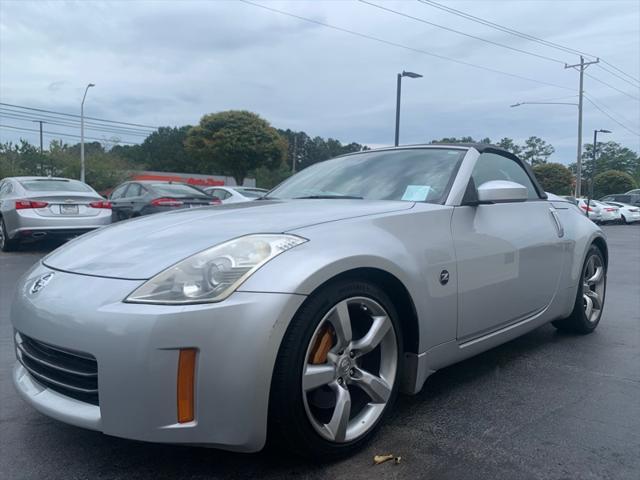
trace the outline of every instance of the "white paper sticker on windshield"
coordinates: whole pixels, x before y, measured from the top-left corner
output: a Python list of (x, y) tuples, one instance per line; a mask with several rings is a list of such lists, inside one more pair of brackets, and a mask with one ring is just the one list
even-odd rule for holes
[(432, 187), (421, 185), (408, 185), (403, 196), (402, 195), (402, 200), (409, 201), (425, 201)]

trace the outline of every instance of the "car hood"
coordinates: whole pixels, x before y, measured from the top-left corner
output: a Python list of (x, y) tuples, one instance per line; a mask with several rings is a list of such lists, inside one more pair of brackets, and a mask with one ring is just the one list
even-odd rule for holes
[(408, 209), (415, 203), (398, 201), (330, 200), (310, 200), (272, 200), (258, 201), (182, 210), (148, 216), (112, 225), (82, 236), (57, 249), (42, 261), (49, 268), (75, 273), (96, 276), (127, 279), (148, 279), (181, 260), (198, 252), (236, 237), (254, 233), (282, 233), (317, 224)]

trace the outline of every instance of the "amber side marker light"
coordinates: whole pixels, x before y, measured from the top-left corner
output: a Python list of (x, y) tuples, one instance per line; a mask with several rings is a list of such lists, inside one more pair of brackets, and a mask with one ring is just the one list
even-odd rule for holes
[(195, 417), (195, 378), (196, 356), (197, 350), (192, 348), (187, 349), (181, 349), (179, 354), (177, 384), (177, 414), (179, 423), (185, 423), (193, 421)]

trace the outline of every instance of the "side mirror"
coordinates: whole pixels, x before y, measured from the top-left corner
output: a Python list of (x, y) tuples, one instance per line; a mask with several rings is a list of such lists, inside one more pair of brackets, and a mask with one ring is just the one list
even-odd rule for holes
[(521, 202), (528, 200), (528, 191), (526, 187), (520, 184), (514, 182), (501, 180), (493, 180), (484, 183), (477, 188), (478, 194), (478, 199), (479, 203)]

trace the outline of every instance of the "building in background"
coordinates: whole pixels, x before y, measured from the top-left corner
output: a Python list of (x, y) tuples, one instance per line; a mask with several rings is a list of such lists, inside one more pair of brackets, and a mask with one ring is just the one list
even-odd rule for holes
[[(213, 186), (235, 186), (236, 184), (234, 177), (217, 175), (208, 175), (184, 173), (145, 171), (136, 171), (131, 174), (130, 180), (146, 180), (169, 181), (185, 183), (203, 188)], [(255, 178), (245, 178), (242, 186), (253, 187), (257, 186)]]

